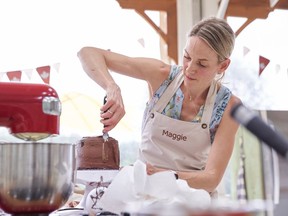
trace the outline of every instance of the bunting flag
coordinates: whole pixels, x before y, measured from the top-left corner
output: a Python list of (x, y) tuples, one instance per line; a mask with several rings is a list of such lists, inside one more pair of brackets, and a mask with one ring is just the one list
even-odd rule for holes
[[(55, 64), (37, 67), (36, 69), (34, 68), (18, 70), (5, 72), (0, 72), (0, 81), (11, 81), (9, 82), (16, 81), (22, 81), (22, 79), (27, 81), (27, 79), (28, 77), (28, 80), (32, 80), (32, 77), (36, 78), (37, 81), (35, 82), (39, 82), (39, 79), (43, 81), (44, 83), (49, 84), (50, 84), (51, 70), (56, 72), (59, 73), (60, 63), (55, 63)], [(37, 73), (36, 77), (34, 77), (33, 74), (35, 74), (36, 71)], [(22, 77), (22, 73), (26, 75), (26, 77)], [(6, 75), (5, 77), (4, 79), (4, 75)], [(7, 79), (6, 77), (7, 75)], [(38, 77), (38, 81), (37, 79)]]
[(139, 38), (138, 40), (138, 44), (139, 42), (144, 49), (145, 47), (145, 42), (143, 38)]
[(21, 71), (24, 72), (30, 81), (32, 79), (33, 69), (26, 69)]
[[(259, 54), (257, 54), (258, 62), (258, 76), (260, 77), (263, 72), (268, 65), (269, 63), (270, 65), (270, 59), (266, 58)], [(280, 73), (280, 70), (283, 70), (283, 68), (279, 63), (275, 63), (273, 72), (274, 71), (276, 75)], [(243, 53), (243, 57), (245, 57), (250, 51), (251, 53), (251, 49), (246, 46), (242, 46), (241, 48)], [(288, 76), (288, 67), (287, 69), (287, 78)]]
[(56, 64), (52, 65), (54, 69), (55, 69), (57, 73), (60, 71), (60, 63), (54, 63)]
[(278, 74), (279, 73), (281, 68), (280, 64), (276, 64), (275, 69), (276, 73)]
[(4, 72), (0, 72), (0, 81), (1, 81), (5, 73), (6, 74), (5, 72)]
[(250, 51), (250, 49), (244, 46), (243, 49), (243, 56), (246, 56)]
[(22, 71), (10, 71), (6, 73), (8, 78), (9, 78), (10, 81), (21, 81), (22, 73)]
[(262, 56), (259, 56), (259, 77), (261, 75), (263, 71), (267, 66), (269, 64), (270, 60)]
[(50, 82), (50, 71), (51, 67), (49, 65), (47, 66), (37, 67), (36, 70), (41, 78), (44, 82), (44, 83), (49, 84)]

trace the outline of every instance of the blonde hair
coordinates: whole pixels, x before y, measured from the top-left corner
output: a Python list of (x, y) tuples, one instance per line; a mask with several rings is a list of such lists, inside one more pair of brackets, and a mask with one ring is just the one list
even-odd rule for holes
[(188, 37), (195, 36), (199, 37), (202, 39), (217, 53), (219, 62), (223, 61), (228, 58), (230, 57), (234, 48), (235, 40), (235, 33), (227, 22), (226, 20), (214, 17), (210, 17), (205, 19), (204, 19), (197, 23), (188, 34)]

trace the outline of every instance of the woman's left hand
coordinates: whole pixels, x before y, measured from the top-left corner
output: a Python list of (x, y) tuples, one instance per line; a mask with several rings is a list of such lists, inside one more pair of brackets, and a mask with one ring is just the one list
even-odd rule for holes
[(168, 171), (165, 169), (156, 167), (148, 163), (146, 163), (146, 171), (148, 175), (151, 175), (155, 173), (163, 171)]

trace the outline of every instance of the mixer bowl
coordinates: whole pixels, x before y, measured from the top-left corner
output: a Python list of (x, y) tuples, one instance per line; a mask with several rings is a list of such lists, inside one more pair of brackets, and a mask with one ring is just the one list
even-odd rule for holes
[(65, 204), (73, 190), (74, 176), (75, 167), (74, 164), (74, 147), (72, 144), (62, 143), (46, 143), (37, 142), (33, 143), (0, 143), (0, 208), (7, 213), (14, 215), (37, 214), (43, 215), (48, 214), (56, 210)]

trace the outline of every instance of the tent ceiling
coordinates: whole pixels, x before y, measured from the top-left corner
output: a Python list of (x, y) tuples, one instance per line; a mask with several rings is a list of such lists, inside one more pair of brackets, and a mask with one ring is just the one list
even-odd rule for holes
[[(167, 48), (168, 56), (172, 59), (177, 63), (178, 59), (177, 32), (177, 4), (176, 0), (140, 0), (142, 1), (136, 0), (117, 0), (120, 6), (124, 9), (133, 9), (149, 23), (158, 33), (164, 42)], [(149, 10), (152, 11), (159, 11), (166, 12), (167, 15), (165, 21), (159, 25), (155, 24), (145, 12)]]
[[(155, 30), (163, 40), (167, 51), (168, 56), (172, 59), (177, 63), (178, 62), (177, 31), (177, 0), (116, 0), (123, 9), (133, 9), (149, 23)], [(271, 11), (278, 9), (283, 9), (288, 10), (288, 0), (230, 0), (226, 12), (225, 17), (229, 16), (240, 17), (244, 17), (248, 19), (236, 32), (236, 36), (247, 26), (256, 19), (260, 18), (262, 19), (266, 19)], [(145, 12), (147, 10), (167, 12), (166, 21), (158, 26), (153, 22)], [(219, 4), (220, 6), (221, 0), (219, 0)]]

